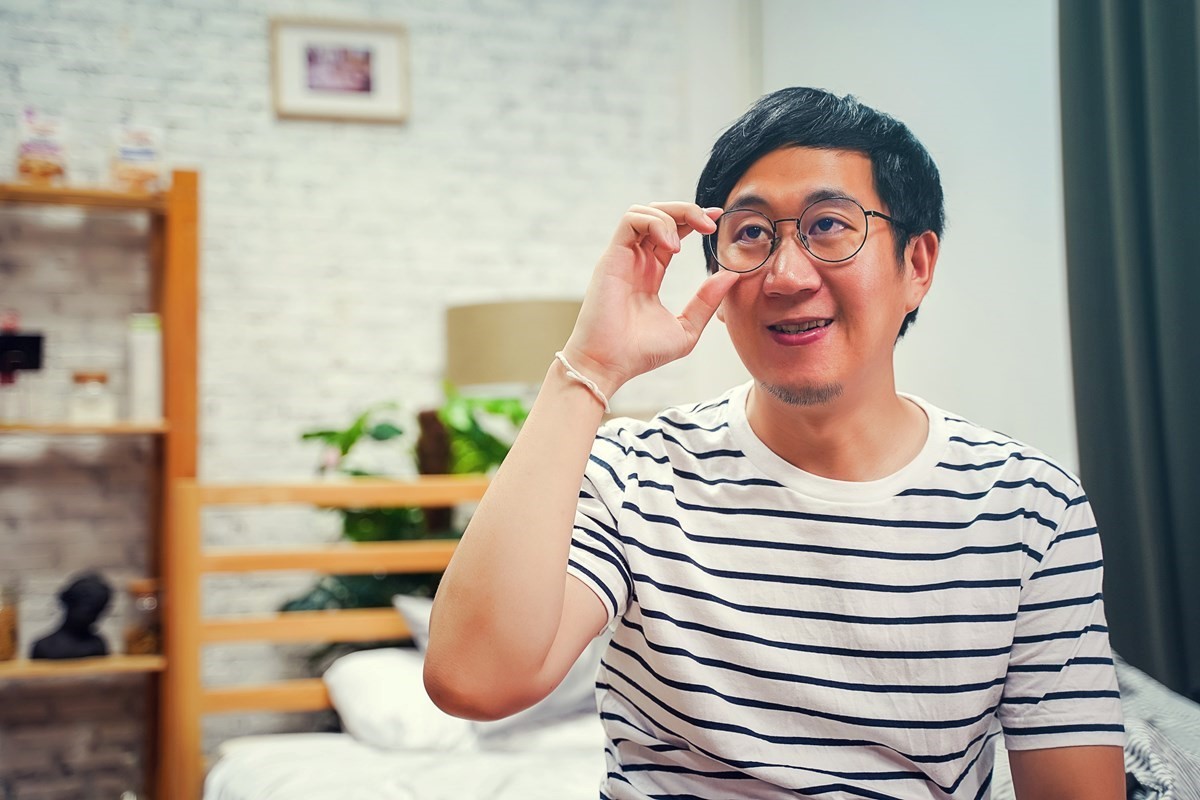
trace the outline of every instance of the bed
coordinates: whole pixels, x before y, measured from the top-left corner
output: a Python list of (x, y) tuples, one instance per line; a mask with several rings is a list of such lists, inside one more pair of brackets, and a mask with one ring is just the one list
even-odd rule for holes
[[(206, 505), (300, 503), (328, 506), (446, 505), (478, 499), (487, 484), (483, 479), (426, 478), (405, 483), (316, 484), (293, 486), (205, 486), (183, 481), (172, 498), (178, 528), (166, 556), (168, 666), (164, 680), (162, 732), (168, 779), (157, 796), (193, 800), (419, 800), (490, 798), (595, 799), (604, 770), (603, 735), (593, 709), (591, 685), (605, 642), (594, 642), (552, 696), (528, 711), (499, 723), (470, 723), (444, 715), (427, 699), (421, 681), (421, 650), (427, 630), (429, 600), (397, 597), (396, 608), (338, 612), (295, 612), (262, 619), (201, 619), (199, 608), (200, 577), (209, 572), (309, 569), (331, 572), (428, 571), (445, 568), (454, 542), (381, 543), (302, 550), (211, 552), (200, 547), (200, 512)], [(1117, 657), (1127, 734), (1125, 758), (1129, 800), (1200, 800), (1200, 708)], [(321, 679), (206, 690), (198, 673), (202, 646), (214, 641), (358, 641), (410, 635), (416, 648), (363, 651), (338, 659)], [(236, 738), (223, 743), (205, 778), (200, 746), (200, 718), (206, 714), (245, 710), (297, 711), (336, 708), (344, 730), (339, 733), (298, 733)], [(998, 746), (992, 800), (1014, 798), (1006, 752)]]
[[(551, 738), (537, 743), (513, 744), (513, 749), (441, 751), (421, 750), (380, 750), (363, 744), (349, 734), (284, 734), (229, 741), (206, 779), (204, 800), (464, 800), (488, 798), (499, 800), (595, 800), (603, 768), (603, 752), (598, 721), (586, 717), (547, 728)], [(576, 740), (593, 739), (588, 746), (569, 746), (551, 741), (558, 736)]]

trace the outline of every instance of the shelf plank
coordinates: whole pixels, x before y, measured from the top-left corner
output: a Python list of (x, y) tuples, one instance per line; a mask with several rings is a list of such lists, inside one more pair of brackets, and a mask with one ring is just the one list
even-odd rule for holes
[(25, 433), (51, 435), (120, 435), (165, 434), (170, 428), (165, 421), (140, 423), (122, 422), (109, 424), (77, 424), (62, 422), (43, 423), (39, 422), (0, 422), (0, 432), (9, 433)]
[(411, 634), (395, 608), (382, 608), (329, 610), (325, 611), (284, 612), (273, 615), (215, 618), (205, 620), (200, 627), (200, 638), (203, 643), (260, 641), (280, 643), (369, 641), (407, 638)]
[(139, 210), (162, 214), (167, 206), (163, 193), (130, 193), (98, 188), (11, 183), (0, 183), (0, 203), (25, 203)]
[(254, 711), (297, 712), (323, 710), (333, 707), (324, 682), (320, 679), (294, 679), (271, 684), (215, 688), (204, 690), (201, 699), (202, 713), (228, 713)]
[(374, 508), (411, 506), (432, 507), (448, 506), (481, 499), (490, 481), (485, 475), (423, 475), (409, 479), (379, 479), (371, 478), (298, 482), (294, 483), (234, 484), (206, 483), (194, 484), (199, 493), (199, 503), (206, 505), (247, 505), (304, 504), (328, 507), (351, 507)]
[(162, 655), (114, 655), (101, 657), (81, 659), (51, 660), (29, 660), (23, 659), (5, 662), (0, 662), (0, 680), (34, 678), (77, 677), (95, 676), (112, 674), (161, 672), (165, 669), (166, 661)]
[(201, 555), (201, 568), (203, 572), (241, 573), (263, 571), (315, 571), (327, 574), (371, 574), (383, 572), (415, 573), (444, 571), (458, 543), (456, 539), (430, 539), (425, 540), (360, 543), (338, 543), (320, 547), (259, 549), (245, 548), (209, 548)]

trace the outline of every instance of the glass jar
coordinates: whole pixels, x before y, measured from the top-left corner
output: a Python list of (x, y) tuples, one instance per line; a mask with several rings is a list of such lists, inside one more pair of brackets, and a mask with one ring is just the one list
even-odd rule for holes
[(116, 422), (117, 416), (116, 400), (108, 385), (108, 374), (103, 371), (75, 371), (73, 375), (73, 387), (70, 398), (68, 418), (71, 423), (83, 425), (104, 425)]
[(0, 662), (13, 660), (17, 657), (18, 649), (18, 628), (19, 614), (18, 593), (14, 583), (6, 583), (0, 586)]
[(158, 595), (156, 582), (149, 580), (138, 580), (129, 582), (128, 589), (131, 602), (125, 632), (125, 654), (130, 655), (148, 655), (161, 653), (161, 630)]

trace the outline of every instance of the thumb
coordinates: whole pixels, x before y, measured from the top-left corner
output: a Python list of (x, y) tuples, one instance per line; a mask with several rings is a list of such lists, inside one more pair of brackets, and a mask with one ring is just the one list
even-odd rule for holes
[(742, 275), (719, 268), (718, 271), (706, 278), (695, 294), (686, 305), (679, 317), (680, 321), (693, 337), (698, 337), (710, 320), (725, 297)]

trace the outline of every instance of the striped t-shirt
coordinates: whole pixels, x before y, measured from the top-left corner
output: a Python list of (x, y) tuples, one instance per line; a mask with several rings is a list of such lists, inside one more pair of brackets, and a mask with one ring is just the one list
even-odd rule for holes
[(568, 570), (594, 590), (607, 607), (615, 631), (598, 675), (597, 701), (608, 739), (603, 798), (962, 798), (988, 798), (995, 739), (1002, 734), (1009, 750), (1123, 742), (1123, 725), (1101, 594), (1101, 549), (1091, 508), (1077, 478), (1031, 447), (913, 399), (930, 417), (928, 441), (913, 462), (889, 477), (869, 482), (839, 482), (800, 471), (772, 452), (753, 433), (744, 414), (748, 383), (707, 404), (669, 409), (649, 422), (616, 419), (599, 430), (582, 485)]

